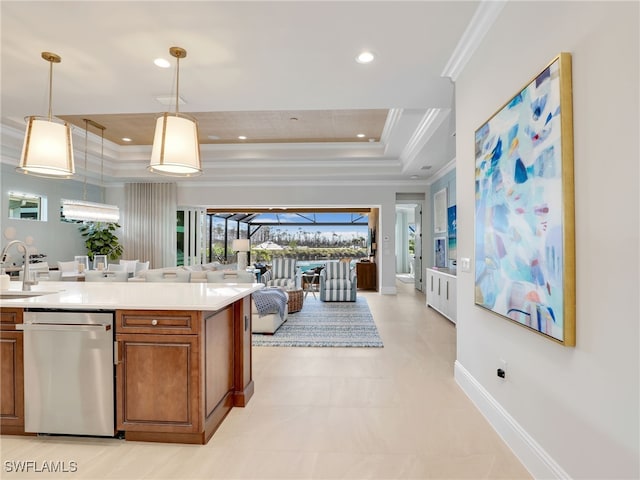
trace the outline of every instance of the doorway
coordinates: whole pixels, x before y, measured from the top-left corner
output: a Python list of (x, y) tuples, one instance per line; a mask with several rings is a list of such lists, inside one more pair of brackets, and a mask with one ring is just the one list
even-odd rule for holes
[(403, 283), (413, 283), (416, 289), (423, 291), (422, 271), (422, 202), (414, 200), (412, 201), (396, 202), (396, 279)]

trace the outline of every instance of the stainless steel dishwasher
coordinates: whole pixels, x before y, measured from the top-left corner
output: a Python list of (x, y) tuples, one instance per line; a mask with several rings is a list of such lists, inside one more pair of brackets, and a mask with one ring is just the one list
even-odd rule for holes
[(105, 436), (115, 436), (114, 370), (113, 335), (114, 312), (50, 311), (25, 311), (22, 328), (24, 332), (24, 373), (25, 431), (39, 433)]

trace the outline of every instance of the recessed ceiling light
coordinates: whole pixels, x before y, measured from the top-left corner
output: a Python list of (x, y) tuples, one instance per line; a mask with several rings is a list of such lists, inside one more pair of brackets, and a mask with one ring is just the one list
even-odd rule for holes
[(373, 61), (375, 57), (373, 53), (368, 51), (363, 51), (356, 57), (356, 61), (359, 63), (364, 64), (369, 63)]
[(157, 66), (161, 68), (169, 68), (171, 64), (170, 63), (169, 61), (163, 58), (158, 58), (154, 60), (154, 64)]
[(215, 135), (208, 135), (208, 137), (207, 138), (211, 140), (219, 140), (220, 138), (219, 136)]
[(411, 174), (410, 179), (414, 180), (419, 179), (419, 176), (417, 175), (412, 175)]
[(241, 135), (237, 137), (239, 138), (238, 139), (242, 140), (246, 140), (247, 138), (247, 136)]
[(366, 135), (364, 133), (360, 133), (356, 135), (358, 136), (356, 137), (360, 138), (364, 138)]
[(122, 140), (122, 141), (127, 142), (131, 142), (132, 140), (132, 139), (127, 137), (123, 137)]

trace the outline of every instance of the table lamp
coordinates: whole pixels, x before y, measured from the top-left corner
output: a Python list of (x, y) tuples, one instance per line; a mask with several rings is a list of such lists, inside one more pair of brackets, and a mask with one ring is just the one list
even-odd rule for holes
[(248, 265), (247, 257), (248, 259), (248, 253), (246, 253), (250, 251), (250, 239), (234, 239), (232, 245), (232, 249), (237, 252), (237, 270), (245, 270)]

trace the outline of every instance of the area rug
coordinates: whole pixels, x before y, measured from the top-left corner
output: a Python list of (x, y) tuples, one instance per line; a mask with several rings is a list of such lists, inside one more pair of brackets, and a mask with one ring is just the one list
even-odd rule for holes
[(272, 335), (262, 334), (252, 334), (252, 346), (309, 347), (383, 347), (383, 343), (379, 335), (372, 315), (365, 298), (358, 296), (356, 302), (322, 302), (309, 295), (304, 301), (302, 309), (298, 312), (289, 314), (287, 321)]
[(396, 277), (400, 282), (409, 284), (411, 283), (415, 283), (415, 279), (414, 277), (409, 275), (410, 274), (397, 274)]

